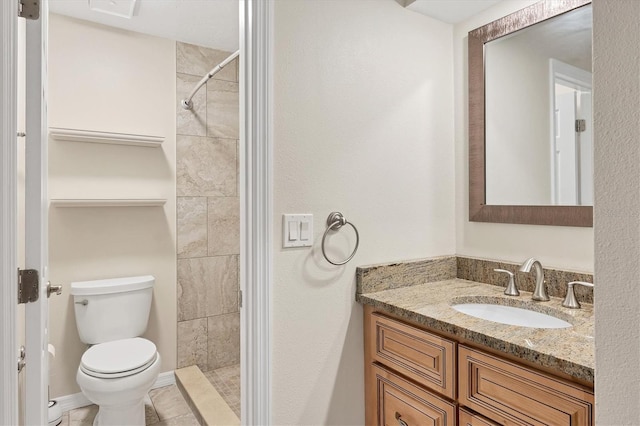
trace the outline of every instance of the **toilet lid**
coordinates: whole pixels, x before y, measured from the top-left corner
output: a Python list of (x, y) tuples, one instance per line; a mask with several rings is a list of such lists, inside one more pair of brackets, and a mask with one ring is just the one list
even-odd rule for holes
[(81, 361), (81, 369), (87, 374), (96, 377), (104, 377), (109, 378), (122, 377), (134, 374), (145, 369), (155, 361), (157, 357), (157, 350), (155, 344), (148, 340), (137, 337), (136, 338), (122, 339), (95, 345), (88, 349), (83, 355)]

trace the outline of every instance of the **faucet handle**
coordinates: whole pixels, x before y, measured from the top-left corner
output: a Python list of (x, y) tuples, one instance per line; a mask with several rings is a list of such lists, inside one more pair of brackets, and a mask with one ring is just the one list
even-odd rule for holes
[(507, 274), (509, 278), (508, 283), (504, 292), (505, 295), (512, 296), (519, 296), (520, 294), (515, 284), (515, 274), (510, 271), (503, 269), (494, 269), (495, 272), (505, 273)]
[(574, 285), (581, 285), (589, 287), (594, 287), (593, 283), (578, 281), (572, 281), (567, 284), (567, 293), (565, 298), (562, 304), (563, 307), (574, 309), (579, 309), (581, 306), (576, 297), (574, 291)]

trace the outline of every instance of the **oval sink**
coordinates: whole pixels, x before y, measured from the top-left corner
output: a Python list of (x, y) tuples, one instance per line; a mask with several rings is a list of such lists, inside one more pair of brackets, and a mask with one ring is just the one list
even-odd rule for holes
[(452, 305), (454, 309), (465, 314), (478, 318), (499, 323), (524, 327), (553, 329), (556, 328), (567, 328), (573, 326), (570, 323), (550, 315), (525, 309), (510, 306), (482, 303), (464, 303)]

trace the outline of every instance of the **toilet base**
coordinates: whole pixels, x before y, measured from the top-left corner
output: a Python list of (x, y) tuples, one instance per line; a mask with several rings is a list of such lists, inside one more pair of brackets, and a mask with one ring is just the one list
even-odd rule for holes
[(125, 425), (130, 426), (145, 426), (145, 416), (144, 399), (126, 404), (114, 406), (99, 406), (99, 410), (94, 420), (93, 425), (96, 426), (121, 426)]
[(88, 375), (78, 368), (76, 379), (84, 395), (92, 402), (97, 405), (99, 409), (93, 424), (97, 426), (145, 426), (145, 411), (144, 402), (145, 398), (158, 376), (161, 362), (159, 353), (156, 360), (147, 369), (133, 375), (112, 379), (98, 378)]

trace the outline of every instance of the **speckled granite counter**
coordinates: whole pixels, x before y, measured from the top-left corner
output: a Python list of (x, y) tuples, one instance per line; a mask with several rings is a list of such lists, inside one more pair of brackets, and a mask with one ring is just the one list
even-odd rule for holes
[[(582, 309), (566, 309), (561, 306), (562, 299), (554, 298), (548, 302), (532, 302), (530, 293), (522, 292), (520, 297), (504, 296), (502, 287), (455, 278), (356, 295), (357, 301), (375, 308), (439, 331), (515, 356), (527, 361), (568, 375), (584, 382), (593, 383), (595, 362), (594, 319), (592, 305), (584, 304)], [(472, 317), (454, 310), (452, 304), (469, 302), (494, 303), (526, 308), (555, 316), (571, 323), (573, 327), (562, 329), (537, 329), (506, 325)]]

